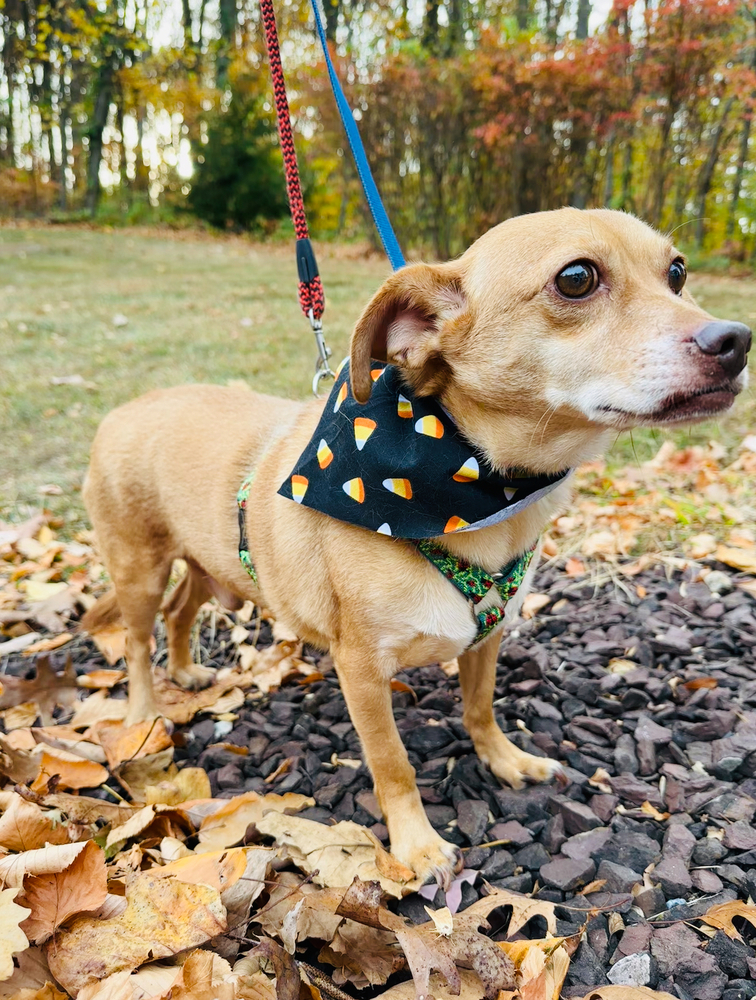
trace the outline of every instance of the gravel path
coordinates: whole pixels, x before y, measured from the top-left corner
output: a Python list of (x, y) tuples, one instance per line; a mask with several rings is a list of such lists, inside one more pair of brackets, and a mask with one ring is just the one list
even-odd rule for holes
[[(542, 570), (535, 586), (551, 603), (508, 635), (501, 649), (496, 711), (502, 727), (519, 747), (564, 761), (569, 781), (566, 786), (536, 786), (517, 792), (502, 788), (478, 760), (461, 722), (462, 706), (458, 681), (435, 666), (398, 675), (393, 708), (432, 824), (465, 852), (466, 876), (452, 890), (461, 909), (479, 897), (483, 881), (561, 904), (559, 934), (578, 932), (589, 909), (600, 909), (573, 959), (562, 996), (581, 996), (605, 982), (647, 985), (687, 1000), (747, 1000), (756, 994), (756, 950), (718, 931), (707, 940), (690, 921), (720, 903), (756, 895), (756, 600), (736, 587), (737, 575), (717, 564), (707, 583), (693, 582), (697, 570), (648, 569), (631, 579), (605, 574), (591, 582), (570, 579), (556, 566)], [(355, 820), (386, 839), (367, 769), (335, 765), (335, 757), (359, 759), (359, 744), (333, 673), (314, 655), (313, 671), (321, 667), (325, 679), (287, 685), (240, 709), (234, 724), (200, 716), (181, 731), (176, 757), (206, 768), (214, 795), (229, 797), (244, 791), (312, 794), (317, 804), (300, 815), (320, 821)], [(233, 649), (226, 632), (203, 632), (203, 644), (211, 645), (211, 662), (227, 662)], [(79, 670), (104, 665), (92, 646), (79, 639), (74, 649)], [(426, 920), (425, 899), (416, 894), (395, 905), (417, 922)], [(245, 757), (217, 745), (219, 741), (249, 748)], [(754, 940), (754, 927), (742, 924), (744, 938)], [(259, 643), (271, 642), (270, 630), (262, 629)], [(63, 665), (66, 650), (60, 650), (53, 661)], [(434, 902), (444, 905), (444, 892), (437, 890)]]

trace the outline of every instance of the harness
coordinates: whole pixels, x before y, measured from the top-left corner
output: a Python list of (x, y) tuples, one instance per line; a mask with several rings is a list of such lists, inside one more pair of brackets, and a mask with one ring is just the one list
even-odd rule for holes
[[(427, 539), (411, 541), (417, 551), (437, 569), (471, 604), (477, 632), (471, 647), (483, 641), (504, 619), (506, 606), (520, 588), (534, 555), (536, 544), (504, 566), (498, 573), (490, 574), (480, 567), (457, 557), (439, 545)], [(259, 579), (250, 555), (246, 530), (246, 505), (255, 476), (254, 470), (243, 481), (237, 494), (239, 533), (239, 559), (255, 585), (259, 587)], [(492, 588), (496, 588), (502, 601), (502, 606), (493, 606), (480, 612), (474, 609)]]

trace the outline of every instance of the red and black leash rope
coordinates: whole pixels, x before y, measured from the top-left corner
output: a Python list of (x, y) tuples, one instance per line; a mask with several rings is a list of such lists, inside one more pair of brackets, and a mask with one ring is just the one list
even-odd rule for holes
[(290, 111), (287, 96), (275, 16), (272, 0), (260, 0), (260, 6), (276, 107), (278, 131), (284, 164), (289, 205), (296, 236), (296, 254), (299, 279), (299, 301), (303, 312), (310, 320), (317, 340), (319, 357), (312, 390), (317, 394), (319, 379), (333, 375), (328, 364), (329, 351), (323, 338), (321, 320), (325, 307), (325, 296), (309, 234), (300, 182), (298, 165), (291, 125)]

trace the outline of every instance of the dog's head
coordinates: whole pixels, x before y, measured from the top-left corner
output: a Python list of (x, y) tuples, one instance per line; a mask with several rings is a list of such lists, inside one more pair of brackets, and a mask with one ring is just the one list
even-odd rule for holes
[(698, 421), (725, 412), (746, 383), (751, 334), (744, 324), (717, 320), (698, 306), (685, 288), (685, 262), (670, 240), (631, 216), (616, 211), (565, 209), (514, 218), (488, 231), (457, 261), (439, 265), (411, 264), (390, 277), (368, 305), (354, 331), (351, 348), (351, 376), (355, 398), (364, 402), (371, 392), (370, 357), (395, 363), (417, 394), (438, 396), (469, 438), (485, 450), (495, 465), (552, 471), (587, 457), (607, 430)]

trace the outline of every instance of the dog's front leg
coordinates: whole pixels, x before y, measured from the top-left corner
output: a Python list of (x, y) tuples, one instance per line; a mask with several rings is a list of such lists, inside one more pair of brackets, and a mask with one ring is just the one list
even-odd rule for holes
[(392, 853), (424, 880), (432, 878), (445, 887), (449, 885), (453, 872), (460, 867), (459, 850), (434, 831), (426, 815), (415, 780), (415, 773), (396, 727), (391, 700), (390, 678), (395, 671), (353, 648), (332, 649), (333, 658), (350, 715), (362, 743), (367, 764), (373, 776), (375, 792), (388, 828)]
[(496, 666), (500, 637), (498, 632), (459, 657), (459, 673), (464, 705), (463, 722), (471, 737), (479, 757), (499, 779), (517, 789), (523, 787), (527, 781), (540, 782), (547, 781), (561, 771), (561, 765), (554, 760), (538, 757), (521, 750), (506, 738), (496, 722), (493, 709), (493, 702), (496, 674)]

